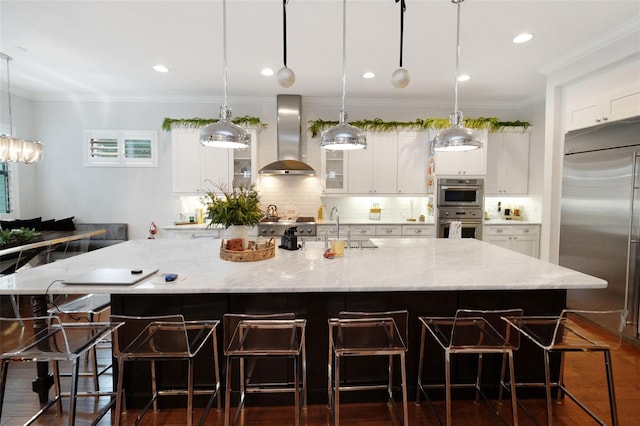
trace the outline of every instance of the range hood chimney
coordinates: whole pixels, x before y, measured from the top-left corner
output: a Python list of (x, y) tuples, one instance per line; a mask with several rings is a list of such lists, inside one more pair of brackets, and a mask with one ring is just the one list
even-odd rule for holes
[(301, 154), (300, 150), (301, 146), (301, 95), (277, 95), (277, 156), (278, 160), (265, 166), (258, 171), (262, 175), (285, 175), (308, 176), (315, 176), (315, 172), (313, 168), (300, 160)]

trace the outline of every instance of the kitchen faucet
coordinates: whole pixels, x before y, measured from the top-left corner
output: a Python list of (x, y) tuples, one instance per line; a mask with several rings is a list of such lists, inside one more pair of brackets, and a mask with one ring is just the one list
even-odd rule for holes
[(339, 212), (337, 207), (335, 206), (333, 206), (330, 212), (330, 218), (328, 219), (333, 220), (334, 218), (334, 214), (335, 212), (336, 228), (336, 237), (339, 238), (339, 230), (340, 226), (339, 217)]

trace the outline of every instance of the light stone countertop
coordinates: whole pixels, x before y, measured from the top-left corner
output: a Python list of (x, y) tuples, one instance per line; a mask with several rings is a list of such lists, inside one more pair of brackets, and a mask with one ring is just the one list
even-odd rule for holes
[[(0, 278), (0, 294), (73, 294), (96, 293), (126, 294), (217, 293), (280, 293), (384, 291), (436, 291), (601, 288), (606, 287), (606, 281), (474, 239), (373, 239), (378, 248), (348, 250), (343, 258), (324, 259), (324, 242), (307, 242), (305, 250), (289, 251), (276, 248), (276, 257), (262, 261), (238, 263), (219, 259), (220, 239), (174, 239), (132, 240), (6, 276)], [(131, 286), (99, 286), (67, 285), (57, 282), (101, 267), (106, 268), (159, 268), (158, 274), (177, 273), (179, 278), (173, 283), (165, 283), (161, 274)]]
[(483, 223), (485, 226), (490, 225), (501, 225), (499, 226), (508, 225), (541, 225), (541, 222), (537, 221), (521, 220), (516, 220), (494, 219), (488, 219), (490, 220), (485, 219)]

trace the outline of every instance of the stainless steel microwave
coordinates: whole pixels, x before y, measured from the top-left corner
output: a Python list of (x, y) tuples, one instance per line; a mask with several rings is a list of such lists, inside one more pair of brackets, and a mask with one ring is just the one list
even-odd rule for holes
[(437, 198), (437, 203), (438, 207), (452, 207), (475, 208), (482, 209), (484, 204), (484, 179), (480, 178), (471, 179), (451, 178), (440, 178), (437, 184), (438, 191)]

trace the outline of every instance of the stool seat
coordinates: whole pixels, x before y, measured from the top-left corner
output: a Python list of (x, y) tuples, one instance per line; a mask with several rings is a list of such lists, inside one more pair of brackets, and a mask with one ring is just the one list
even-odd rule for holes
[[(55, 305), (47, 310), (48, 315), (57, 315), (63, 317), (67, 321), (86, 321), (91, 323), (98, 319), (109, 310), (111, 302), (111, 298), (109, 294), (88, 294), (60, 305)], [(104, 344), (96, 345), (86, 354), (92, 359), (91, 371), (84, 373), (78, 373), (82, 376), (92, 376), (95, 390), (100, 391), (99, 377), (112, 367), (110, 362), (100, 368), (98, 365), (96, 349), (109, 349), (111, 352), (111, 346), (109, 341), (105, 339)], [(59, 373), (63, 377), (69, 377), (71, 373)]]
[[(76, 401), (78, 396), (92, 396), (113, 395), (113, 392), (101, 392), (84, 393), (78, 392), (79, 359), (99, 342), (109, 336), (120, 325), (108, 323), (63, 323), (58, 316), (21, 318), (30, 328), (20, 326), (21, 319), (11, 318), (0, 318), (0, 329), (14, 331), (0, 339), (0, 344), (2, 367), (0, 371), (0, 419), (2, 414), (2, 408), (9, 365), (13, 362), (52, 362), (55, 395), (25, 424), (30, 424), (55, 403), (58, 413), (62, 414), (61, 397), (70, 396), (69, 415), (69, 426), (75, 425)], [(69, 394), (61, 393), (59, 366), (60, 361), (72, 361), (71, 388)], [(98, 415), (97, 421), (112, 407), (109, 403)]]
[[(468, 387), (476, 390), (476, 402), (481, 396), (490, 405), (494, 413), (500, 414), (499, 410), (492, 406), (482, 390), (481, 385), (483, 354), (502, 354), (502, 375), (500, 379), (504, 380), (504, 372), (508, 362), (511, 384), (515, 383), (514, 375), (513, 352), (519, 347), (520, 341), (519, 332), (503, 317), (516, 318), (521, 318), (523, 313), (522, 309), (496, 310), (484, 310), (458, 309), (454, 317), (418, 317), (422, 327), (417, 386), (416, 404), (420, 403), (421, 394), (428, 401), (439, 423), (441, 423), (426, 389), (445, 388), (446, 424), (452, 426), (452, 412), (451, 389)], [(422, 376), (427, 336), (427, 332), (444, 352), (445, 374), (445, 384), (424, 384)], [(473, 354), (478, 356), (478, 363), (475, 382), (471, 383), (452, 383), (451, 376), (451, 354)], [(518, 425), (516, 393), (515, 387), (511, 387), (511, 403), (513, 424)], [(499, 400), (503, 387), (501, 384)]]
[[(620, 346), (622, 339), (622, 331), (625, 325), (628, 311), (623, 309), (601, 311), (564, 309), (559, 316), (526, 316), (519, 318), (507, 318), (513, 327), (519, 330), (523, 336), (541, 350), (544, 358), (545, 374), (544, 382), (533, 382), (515, 383), (516, 387), (544, 387), (545, 391), (547, 422), (549, 426), (553, 424), (551, 388), (558, 389), (557, 402), (561, 401), (565, 394), (599, 424), (606, 424), (600, 419), (566, 387), (563, 376), (566, 353), (572, 353), (603, 352), (605, 372), (607, 379), (611, 425), (618, 425), (618, 419), (611, 358), (610, 351)], [(551, 377), (550, 358), (551, 353), (560, 353), (560, 369), (557, 380), (553, 381)], [(601, 330), (596, 333), (592, 332), (595, 324), (589, 325), (589, 321), (608, 324), (616, 332), (608, 332)]]
[[(187, 395), (187, 414), (186, 425), (191, 426), (193, 422), (193, 395), (198, 394), (211, 395), (199, 422), (203, 424), (214, 399), (217, 398), (217, 409), (221, 409), (220, 383), (217, 344), (217, 328), (219, 321), (211, 320), (185, 321), (183, 315), (150, 316), (146, 317), (111, 315), (111, 323), (124, 325), (114, 335), (114, 354), (118, 362), (117, 399), (116, 403), (115, 426), (120, 425), (124, 392), (123, 384), (125, 363), (136, 361), (150, 361), (152, 394), (151, 399), (138, 416), (135, 423), (139, 422), (152, 404), (154, 411), (158, 411), (157, 400), (160, 395)], [(156, 363), (164, 361), (180, 361), (187, 361), (187, 389), (175, 388), (158, 390), (156, 383)], [(210, 340), (212, 341), (213, 357), (214, 383), (207, 389), (194, 390), (194, 358)]]
[[(247, 393), (273, 393), (290, 392), (294, 393), (295, 418), (295, 425), (301, 425), (301, 406), (306, 406), (306, 361), (305, 338), (306, 319), (296, 319), (293, 312), (261, 315), (237, 314), (225, 314), (223, 318), (225, 333), (226, 377), (225, 412), (224, 425), (229, 426), (231, 414), (232, 368), (234, 359), (239, 363), (239, 381), (240, 401), (234, 417), (233, 424), (237, 422), (238, 417), (245, 402)], [(275, 383), (261, 383), (253, 380), (253, 372), (257, 361), (265, 358), (290, 358), (293, 362), (293, 384), (287, 381)], [(244, 365), (248, 360), (251, 364), (248, 368)], [(301, 393), (303, 402), (301, 405)]]
[[(394, 403), (393, 396), (393, 373), (394, 355), (400, 359), (402, 398), (403, 402), (402, 423), (406, 426), (408, 422), (408, 416), (405, 357), (407, 350), (408, 322), (408, 310), (399, 311), (371, 312), (358, 312), (344, 311), (339, 313), (337, 318), (329, 318), (328, 395), (328, 405), (333, 411), (334, 424), (339, 426), (340, 418), (340, 391), (358, 391), (382, 389), (386, 391), (390, 403)], [(342, 358), (361, 357), (371, 357), (374, 356), (388, 356), (388, 379), (386, 383), (346, 384), (341, 377), (341, 362)]]

